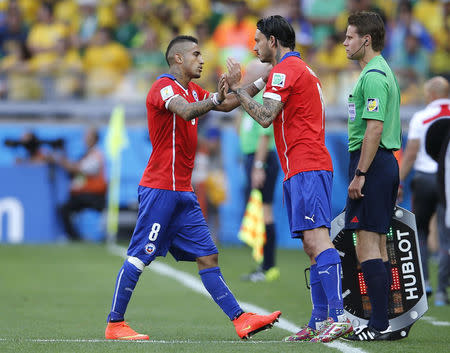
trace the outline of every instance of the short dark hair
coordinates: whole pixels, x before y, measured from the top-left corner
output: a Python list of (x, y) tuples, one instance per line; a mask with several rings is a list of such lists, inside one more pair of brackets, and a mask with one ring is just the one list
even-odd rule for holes
[(287, 20), (283, 17), (279, 15), (275, 15), (260, 19), (257, 23), (257, 29), (266, 36), (267, 40), (272, 35), (283, 47), (287, 47), (291, 50), (295, 50), (295, 31)]
[(195, 37), (186, 35), (181, 35), (177, 36), (171, 40), (167, 48), (165, 55), (166, 60), (169, 66), (170, 66), (168, 55), (170, 50), (175, 44), (183, 42), (192, 42), (196, 44), (198, 44), (198, 40)]
[(351, 14), (348, 19), (348, 24), (356, 27), (357, 32), (359, 36), (370, 35), (372, 39), (372, 47), (374, 51), (380, 51), (384, 48), (385, 34), (385, 29), (383, 21), (380, 15), (375, 12), (370, 12), (362, 11)]

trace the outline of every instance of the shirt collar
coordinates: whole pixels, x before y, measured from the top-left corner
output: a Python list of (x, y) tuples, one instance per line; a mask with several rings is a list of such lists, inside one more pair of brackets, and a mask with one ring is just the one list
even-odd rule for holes
[(301, 58), (301, 57), (300, 53), (295, 51), (292, 51), (287, 53), (281, 58), (280, 62), (281, 62), (285, 59), (292, 56), (296, 57)]
[(162, 78), (166, 77), (171, 79), (175, 81), (176, 81), (176, 78), (171, 74), (165, 73), (157, 77), (157, 80), (161, 78)]
[(168, 78), (173, 80), (179, 86), (184, 90), (187, 95), (188, 93), (188, 89), (183, 87), (177, 80), (174, 75), (166, 73), (163, 74), (157, 77), (157, 80), (163, 78)]

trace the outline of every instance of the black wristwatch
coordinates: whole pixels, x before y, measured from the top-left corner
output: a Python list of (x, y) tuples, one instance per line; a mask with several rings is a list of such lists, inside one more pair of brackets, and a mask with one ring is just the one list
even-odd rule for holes
[(366, 176), (367, 174), (367, 172), (363, 172), (359, 169), (356, 169), (355, 174), (357, 176)]

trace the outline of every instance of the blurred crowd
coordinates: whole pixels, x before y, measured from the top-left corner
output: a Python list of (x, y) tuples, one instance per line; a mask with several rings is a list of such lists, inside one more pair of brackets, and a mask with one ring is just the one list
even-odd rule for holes
[(245, 66), (254, 56), (253, 52), (255, 25), (258, 18), (278, 13), (289, 19), (296, 31), (298, 49), (303, 57), (322, 78), (327, 104), (342, 104), (346, 99), (344, 87), (351, 87), (360, 70), (347, 59), (342, 45), (348, 13), (361, 10), (378, 11), (385, 21), (387, 31), (385, 48), (383, 54), (395, 70), (402, 90), (402, 104), (422, 103), (421, 87), (425, 80), (434, 75), (449, 77), (449, 56), (450, 0), (283, 0), (101, 0), (0, 0), (0, 98), (12, 100), (38, 100), (45, 99), (117, 97), (126, 100), (142, 100), (156, 76), (167, 71), (164, 53), (169, 40), (177, 34), (193, 35), (199, 39), (205, 64), (200, 84), (211, 91), (215, 90), (217, 76), (224, 70), (226, 57), (233, 56)]

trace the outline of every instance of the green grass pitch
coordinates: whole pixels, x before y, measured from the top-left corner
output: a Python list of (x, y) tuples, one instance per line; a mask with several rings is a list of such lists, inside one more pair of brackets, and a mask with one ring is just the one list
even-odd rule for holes
[[(441, 326), (431, 324), (430, 319), (420, 320), (413, 326), (407, 339), (393, 342), (357, 343), (343, 342), (340, 348), (319, 344), (281, 342), (290, 332), (277, 327), (258, 334), (248, 341), (239, 340), (231, 323), (211, 299), (184, 286), (173, 279), (146, 269), (141, 277), (129, 306), (126, 319), (135, 330), (150, 335), (151, 342), (113, 342), (104, 340), (105, 320), (110, 307), (116, 275), (124, 259), (108, 251), (107, 246), (84, 244), (70, 245), (40, 245), (0, 246), (0, 352), (222, 352), (341, 352), (358, 353), (425, 352), (429, 353), (448, 352), (450, 348), (450, 307), (435, 308), (431, 299), (427, 316), (441, 322)], [(240, 281), (241, 274), (252, 269), (253, 265), (248, 248), (223, 248), (220, 252), (219, 260), (225, 279), (238, 300), (256, 305), (269, 311), (281, 309), (284, 318), (298, 326), (302, 325), (309, 319), (310, 309), (309, 293), (305, 287), (303, 271), (309, 261), (302, 250), (278, 250), (277, 258), (282, 277), (278, 281), (270, 283), (247, 283)], [(165, 259), (157, 259), (179, 270), (198, 276), (195, 263), (177, 263), (169, 256)], [(431, 266), (432, 281), (436, 279), (436, 265)]]

